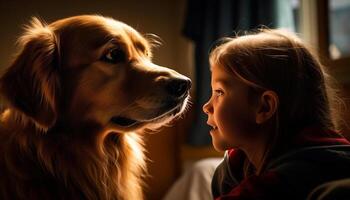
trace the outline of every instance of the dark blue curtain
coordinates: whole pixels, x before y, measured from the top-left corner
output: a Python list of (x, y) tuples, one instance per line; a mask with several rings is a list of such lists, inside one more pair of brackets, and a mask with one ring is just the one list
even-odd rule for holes
[(184, 28), (184, 35), (193, 41), (195, 45), (195, 60), (196, 92), (194, 98), (194, 102), (195, 121), (188, 138), (188, 143), (192, 145), (207, 145), (211, 143), (211, 139), (209, 133), (209, 128), (206, 124), (207, 117), (202, 111), (202, 106), (210, 97), (211, 93), (209, 65), (208, 60), (209, 50), (216, 40), (224, 36), (231, 36), (244, 31), (258, 28), (262, 25), (272, 28), (279, 27), (292, 27), (292, 8), (290, 4), (290, 0), (188, 0), (187, 5), (187, 10)]

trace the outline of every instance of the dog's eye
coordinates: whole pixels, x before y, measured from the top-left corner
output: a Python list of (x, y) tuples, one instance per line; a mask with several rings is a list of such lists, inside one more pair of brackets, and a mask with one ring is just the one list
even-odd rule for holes
[(102, 60), (107, 62), (115, 64), (119, 63), (127, 61), (126, 60), (126, 56), (125, 52), (121, 49), (119, 48), (115, 48), (110, 50), (102, 57)]

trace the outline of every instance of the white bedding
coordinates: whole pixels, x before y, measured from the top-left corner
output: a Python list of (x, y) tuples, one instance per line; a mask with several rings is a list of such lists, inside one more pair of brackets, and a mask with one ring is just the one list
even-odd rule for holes
[(212, 200), (211, 189), (211, 180), (215, 170), (217, 166), (222, 160), (222, 158), (207, 158), (194, 163), (192, 167), (185, 171), (183, 175), (178, 179), (170, 189), (163, 199), (164, 200)]

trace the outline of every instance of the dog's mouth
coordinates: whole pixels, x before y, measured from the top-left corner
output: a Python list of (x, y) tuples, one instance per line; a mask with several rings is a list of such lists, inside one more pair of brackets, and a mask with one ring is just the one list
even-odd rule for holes
[(163, 112), (162, 112), (156, 116), (150, 119), (145, 119), (141, 120), (133, 119), (128, 117), (122, 116), (115, 116), (111, 118), (111, 122), (119, 126), (124, 127), (132, 127), (142, 123), (148, 123), (159, 122), (163, 120), (171, 117), (175, 117), (177, 114), (181, 112), (182, 108), (185, 103), (183, 100), (182, 102), (178, 103), (180, 102), (175, 103), (173, 102), (169, 104), (165, 110), (167, 111)]
[(139, 121), (132, 119), (124, 117), (118, 116), (114, 117), (112, 117), (111, 121), (115, 124), (116, 124), (123, 127), (129, 127), (137, 124)]

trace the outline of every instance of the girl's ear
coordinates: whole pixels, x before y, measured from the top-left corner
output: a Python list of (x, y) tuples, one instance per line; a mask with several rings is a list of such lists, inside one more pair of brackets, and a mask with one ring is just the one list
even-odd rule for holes
[(277, 111), (279, 104), (279, 100), (278, 96), (274, 91), (268, 90), (261, 94), (260, 99), (258, 103), (256, 115), (256, 122), (257, 124), (261, 124), (269, 120)]
[(12, 64), (5, 72), (0, 79), (0, 87), (1, 95), (10, 107), (31, 120), (38, 128), (45, 130), (51, 127), (55, 123), (57, 116), (57, 104), (56, 100), (59, 87), (58, 59), (58, 44), (56, 36), (52, 31), (36, 18), (33, 18), (30, 25), (26, 27), (26, 33), (18, 40), (22, 48)]

